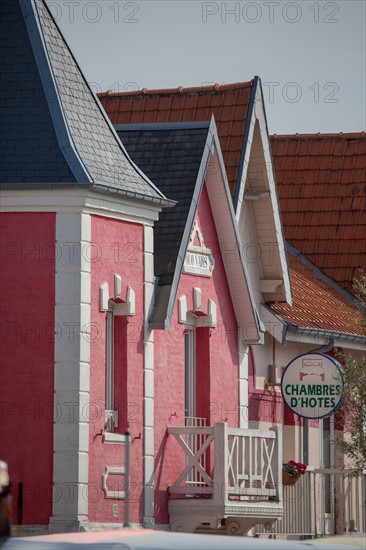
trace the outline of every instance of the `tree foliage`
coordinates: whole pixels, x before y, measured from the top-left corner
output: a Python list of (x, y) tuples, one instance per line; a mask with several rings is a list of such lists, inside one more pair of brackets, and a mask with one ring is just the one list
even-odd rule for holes
[[(340, 357), (344, 366), (344, 372), (346, 387), (344, 403), (340, 411), (337, 415), (344, 425), (344, 430), (343, 434), (338, 434), (335, 439), (334, 446), (350, 459), (356, 469), (366, 470), (366, 355), (357, 358), (351, 354), (345, 354), (341, 353)], [(359, 309), (359, 313), (356, 317), (357, 323), (366, 330), (366, 274), (364, 273), (354, 281), (354, 287), (357, 305)]]

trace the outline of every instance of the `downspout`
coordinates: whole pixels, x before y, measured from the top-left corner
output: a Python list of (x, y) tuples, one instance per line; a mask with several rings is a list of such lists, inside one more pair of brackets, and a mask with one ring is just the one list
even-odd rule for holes
[(329, 340), (328, 344), (324, 344), (326, 345), (314, 349), (309, 351), (311, 352), (308, 353), (316, 353), (314, 352), (321, 353), (325, 353), (329, 351), (334, 348), (334, 346), (335, 342), (333, 337), (332, 336)]

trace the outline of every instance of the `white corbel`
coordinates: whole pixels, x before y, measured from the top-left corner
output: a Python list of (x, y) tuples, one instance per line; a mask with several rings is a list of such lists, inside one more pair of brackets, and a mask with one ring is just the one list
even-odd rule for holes
[(120, 299), (122, 294), (122, 279), (120, 275), (119, 274), (115, 274), (114, 277), (114, 299)]
[(100, 286), (100, 311), (108, 311), (109, 292), (108, 283), (106, 282)]
[(178, 299), (178, 319), (179, 323), (185, 324), (187, 320), (187, 300), (185, 294)]

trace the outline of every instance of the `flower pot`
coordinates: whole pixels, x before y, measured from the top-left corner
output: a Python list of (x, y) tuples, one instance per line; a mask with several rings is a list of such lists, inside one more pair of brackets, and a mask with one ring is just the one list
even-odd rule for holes
[(300, 475), (292, 475), (287, 472), (282, 471), (282, 484), (285, 486), (292, 486), (296, 484), (300, 477)]

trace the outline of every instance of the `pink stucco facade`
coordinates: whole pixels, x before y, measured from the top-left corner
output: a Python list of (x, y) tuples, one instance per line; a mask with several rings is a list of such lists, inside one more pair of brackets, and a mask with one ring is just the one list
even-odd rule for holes
[[(1, 423), (1, 459), (8, 463), (13, 487), (13, 522), (18, 524), (18, 519), (25, 524), (48, 524), (52, 511), (52, 494), (54, 385), (55, 273), (55, 213), (2, 213), (0, 217), (1, 261), (0, 275), (1, 333), (1, 378), (0, 383)], [(23, 504), (19, 498), (19, 483), (23, 484)]]
[[(126, 296), (127, 286), (132, 287), (136, 295), (136, 313), (132, 316), (115, 317), (114, 346), (115, 374), (115, 406), (119, 413), (119, 423), (117, 431), (123, 434), (127, 428), (131, 434), (132, 443), (131, 452), (131, 522), (141, 522), (143, 514), (143, 374), (144, 361), (143, 350), (144, 267), (143, 263), (144, 237), (143, 225), (92, 215), (91, 232), (92, 242), (97, 244), (100, 258), (91, 264), (91, 323), (97, 327), (96, 337), (91, 340), (90, 355), (90, 402), (96, 415), (90, 420), (89, 447), (89, 522), (120, 523), (123, 519), (123, 501), (114, 499), (106, 499), (100, 482), (106, 466), (124, 466), (124, 446), (116, 444), (104, 444), (101, 439), (104, 427), (105, 393), (105, 312), (100, 312), (99, 293), (100, 286), (107, 282), (113, 296), (114, 274), (122, 276), (122, 297)], [(108, 478), (108, 487), (114, 490), (124, 490), (124, 476), (113, 475)], [(118, 504), (118, 517), (113, 516), (113, 504)]]
[[(1, 217), (2, 257), (2, 347), (3, 357), (1, 386), (2, 416), (2, 439), (1, 458), (7, 461), (14, 486), (13, 522), (17, 521), (17, 483), (24, 483), (23, 525), (47, 525), (53, 512), (52, 503), (54, 426), (53, 422), (55, 349), (54, 342), (55, 306), (55, 249), (56, 213), (17, 214), (9, 213)], [(90, 301), (90, 382), (88, 466), (88, 522), (101, 524), (120, 523), (124, 522), (124, 501), (116, 498), (106, 498), (102, 488), (102, 477), (106, 467), (122, 467), (124, 463), (124, 445), (104, 443), (105, 418), (106, 334), (106, 312), (101, 310), (100, 291), (103, 284), (108, 284), (110, 298), (114, 297), (115, 274), (122, 277), (122, 301), (126, 300), (127, 288), (131, 287), (135, 294), (135, 312), (131, 315), (116, 316), (114, 327), (114, 361), (115, 407), (119, 414), (117, 433), (131, 432), (131, 477), (130, 522), (142, 524), (144, 516), (144, 356), (144, 249), (144, 228), (142, 224), (91, 214)], [(169, 525), (168, 504), (168, 488), (174, 482), (184, 465), (184, 458), (173, 437), (167, 435), (168, 426), (184, 426), (185, 391), (184, 326), (178, 319), (178, 298), (186, 295), (188, 310), (193, 310), (193, 288), (201, 288), (203, 309), (207, 311), (208, 299), (213, 300), (217, 307), (217, 326), (196, 328), (196, 415), (206, 419), (207, 426), (224, 419), (232, 427), (239, 426), (238, 363), (238, 327), (207, 191), (204, 185), (195, 218), (201, 231), (205, 245), (212, 250), (215, 265), (211, 278), (182, 273), (175, 301), (170, 330), (154, 330), (154, 490), (155, 524)], [(124, 491), (124, 475), (109, 476), (108, 489)], [(15, 431), (22, 442), (22, 453), (13, 444)], [(24, 234), (23, 225), (24, 221), (31, 230)]]
[[(197, 416), (206, 418), (209, 426), (220, 420), (226, 420), (230, 426), (238, 427), (238, 368), (238, 328), (220, 250), (220, 246), (205, 186), (201, 195), (196, 216), (206, 246), (212, 249), (215, 261), (212, 278), (182, 274), (176, 298), (186, 294), (188, 310), (193, 310), (193, 287), (201, 288), (203, 303), (206, 308), (208, 299), (214, 300), (217, 305), (217, 328), (197, 328), (196, 364), (197, 368)], [(184, 426), (184, 337), (185, 325), (178, 322), (178, 308), (176, 299), (170, 331), (155, 331), (155, 520), (157, 524), (169, 524), (168, 511), (168, 488), (176, 479), (184, 466), (183, 455), (173, 437), (167, 435), (167, 426)]]

